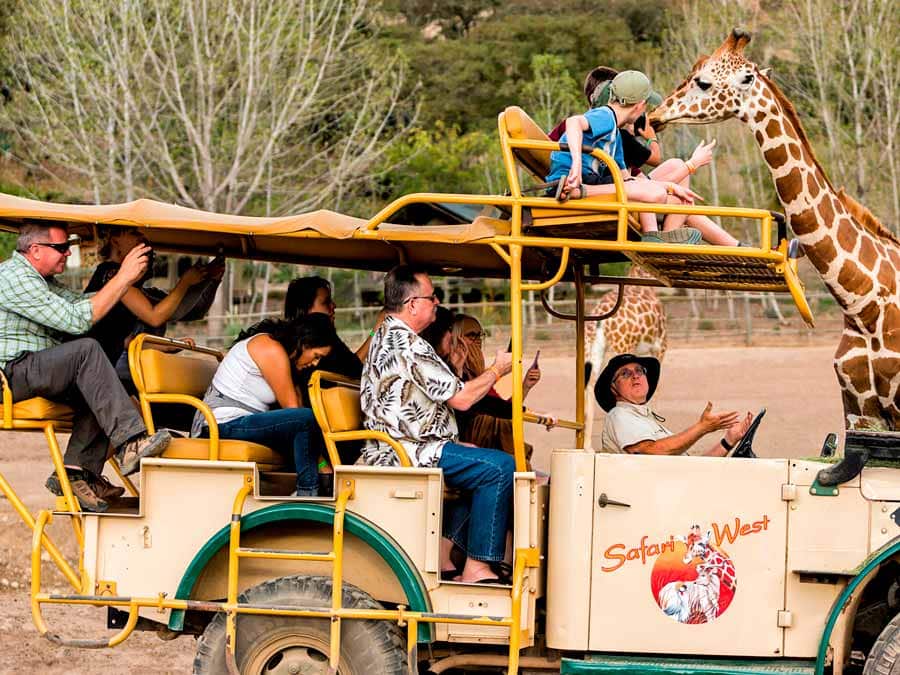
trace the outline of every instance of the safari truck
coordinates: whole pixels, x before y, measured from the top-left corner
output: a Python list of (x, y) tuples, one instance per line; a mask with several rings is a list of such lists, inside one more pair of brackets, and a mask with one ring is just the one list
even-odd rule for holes
[[(211, 427), (208, 439), (175, 438), (162, 457), (144, 460), (137, 482), (121, 479), (129, 494), (105, 513), (82, 513), (68, 484), (56, 435), (71, 428), (72, 410), (41, 398), (15, 402), (3, 386), (2, 429), (14, 432), (43, 432), (64, 492), (53, 508), (31, 514), (2, 475), (0, 488), (33, 534), (30, 599), (38, 632), (60, 647), (116, 647), (137, 629), (197, 637), (195, 673), (382, 673), (487, 669), (563, 672), (841, 673), (866, 663), (866, 672), (893, 672), (900, 643), (900, 473), (891, 463), (893, 439), (885, 435), (849, 436), (845, 459), (756, 459), (745, 436), (740, 458), (650, 457), (596, 453), (584, 436), (585, 321), (585, 288), (591, 284), (645, 283), (668, 287), (789, 292), (803, 318), (812, 322), (783, 219), (764, 209), (633, 204), (624, 197), (622, 177), (608, 155), (592, 152), (613, 171), (614, 194), (561, 203), (522, 184), (526, 175), (543, 181), (553, 144), (522, 110), (513, 106), (498, 117), (509, 195), (411, 194), (395, 200), (368, 221), (323, 210), (284, 218), (249, 218), (210, 213), (144, 200), (109, 206), (68, 206), (0, 196), (0, 227), (13, 232), (25, 221), (64, 222), (85, 246), (95, 242), (99, 225), (138, 226), (159, 251), (376, 270), (412, 262), (439, 276), (509, 279), (515, 455), (512, 585), (469, 585), (440, 579), (439, 544), (444, 501), (466, 497), (446, 493), (440, 469), (413, 467), (398, 441), (363, 428), (357, 382), (320, 371), (310, 381), (310, 398), (334, 473), (333, 497), (290, 497), (294, 481), (277, 453), (259, 444), (220, 439), (214, 418), (201, 400), (222, 354), (213, 349), (176, 343), (183, 350), (174, 354), (150, 348), (166, 339), (140, 335), (129, 347), (129, 362), (145, 424), (154, 431), (154, 405), (180, 403), (199, 409)], [(559, 424), (573, 432), (572, 444), (552, 452), (550, 485), (542, 485), (525, 465), (524, 424), (545, 422), (522, 407), (522, 294), (539, 290), (548, 313), (574, 322), (575, 410)], [(641, 242), (637, 211), (751, 219), (760, 235), (750, 246), (728, 247)], [(48, 604), (106, 607), (112, 636), (78, 636), (75, 626), (49, 626), (43, 615)], [(469, 222), (441, 226), (397, 222), (404, 207), (414, 204), (476, 205), (485, 211)], [(397, 467), (361, 466), (344, 462), (344, 443), (378, 438), (395, 448)], [(77, 564), (71, 566), (47, 532), (48, 523), (67, 519), (78, 547)], [(653, 279), (602, 276), (603, 264), (627, 259), (647, 270)], [(575, 284), (575, 312), (554, 308), (545, 291), (560, 282)], [(41, 578), (52, 563), (72, 586), (68, 593), (48, 593)]]

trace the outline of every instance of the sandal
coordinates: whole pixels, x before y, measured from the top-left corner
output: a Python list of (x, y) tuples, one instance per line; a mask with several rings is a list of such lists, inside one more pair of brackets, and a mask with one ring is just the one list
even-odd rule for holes
[(462, 570), (455, 568), (450, 570), (442, 570), (440, 573), (440, 577), (442, 581), (453, 581), (462, 574)]
[(583, 184), (579, 184), (577, 188), (571, 191), (566, 189), (566, 183), (565, 179), (560, 179), (557, 185), (555, 196), (556, 200), (560, 203), (564, 203), (570, 199), (582, 199), (587, 197), (587, 190)]
[(492, 577), (481, 579), (477, 581), (470, 583), (479, 584), (488, 584), (495, 585), (512, 586), (512, 580), (507, 577), (499, 576), (497, 577)]

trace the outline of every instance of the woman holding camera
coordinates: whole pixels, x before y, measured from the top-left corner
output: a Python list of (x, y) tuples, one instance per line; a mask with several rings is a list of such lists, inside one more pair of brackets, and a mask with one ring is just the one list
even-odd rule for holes
[[(220, 280), (224, 272), (224, 262), (218, 259), (206, 264), (195, 264), (184, 273), (174, 288), (154, 303), (142, 287), (152, 275), (152, 251), (145, 276), (128, 289), (118, 304), (102, 319), (93, 326), (88, 335), (98, 341), (128, 388), (132, 385), (126, 371), (117, 365), (126, 350), (129, 342), (141, 324), (154, 328), (162, 328), (176, 313), (190, 290), (208, 279)], [(147, 244), (146, 238), (137, 228), (125, 227), (111, 227), (105, 233), (106, 239), (99, 251), (102, 261), (97, 267), (84, 292), (96, 292), (106, 284), (117, 272), (125, 256), (138, 244)]]

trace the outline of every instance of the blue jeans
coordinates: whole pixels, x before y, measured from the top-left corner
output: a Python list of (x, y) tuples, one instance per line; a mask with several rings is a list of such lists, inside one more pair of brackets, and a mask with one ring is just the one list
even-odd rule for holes
[[(293, 469), (297, 474), (296, 485), (299, 495), (314, 496), (318, 494), (318, 476), (317, 467), (319, 455), (324, 453), (324, 444), (321, 431), (315, 420), (313, 412), (310, 408), (288, 408), (246, 415), (218, 425), (220, 438), (247, 441), (265, 445), (287, 458), (293, 458)], [(208, 434), (208, 429), (203, 430)]]
[(505, 553), (506, 535), (510, 522), (515, 464), (513, 457), (499, 450), (475, 448), (449, 442), (443, 446), (438, 466), (442, 469), (444, 481), (448, 487), (469, 491), (472, 498), (448, 502), (445, 510), (443, 533), (472, 559), (493, 562), (502, 561)]

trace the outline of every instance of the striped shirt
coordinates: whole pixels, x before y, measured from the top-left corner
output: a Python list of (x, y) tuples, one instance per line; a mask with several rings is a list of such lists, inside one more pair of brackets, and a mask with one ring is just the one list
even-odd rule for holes
[(9, 259), (0, 264), (0, 367), (4, 367), (10, 361), (25, 352), (35, 352), (59, 345), (70, 335), (81, 335), (88, 331), (92, 324), (93, 311), (90, 299), (69, 289), (52, 278), (43, 278), (27, 259), (15, 251)]

